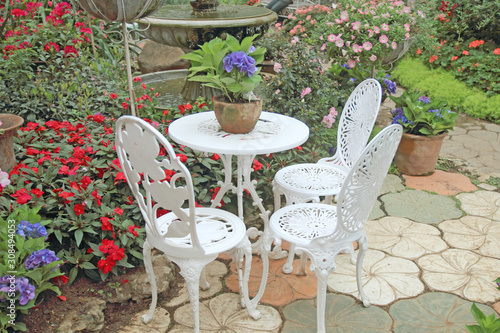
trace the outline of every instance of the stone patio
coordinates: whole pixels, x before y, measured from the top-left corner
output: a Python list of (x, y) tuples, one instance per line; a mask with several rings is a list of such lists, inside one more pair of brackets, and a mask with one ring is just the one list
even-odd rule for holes
[[(347, 254), (337, 256), (337, 270), (329, 276), (326, 315), (327, 332), (466, 332), (465, 324), (476, 324), (469, 310), (474, 301), (485, 314), (500, 313), (500, 292), (493, 281), (500, 276), (500, 188), (484, 182), (491, 177), (500, 177), (500, 126), (461, 115), (455, 130), (448, 134), (439, 157), (448, 159), (479, 180), (475, 185), (464, 174), (439, 171), (428, 177), (416, 177), (389, 175), (366, 227), (368, 236), (369, 249), (364, 261), (362, 278), (365, 290), (372, 302), (371, 308), (363, 308), (357, 291), (354, 266)], [(201, 292), (200, 315), (202, 332), (257, 332), (316, 333), (316, 277), (310, 271), (307, 276), (285, 275), (280, 271), (285, 259), (271, 260), (268, 285), (259, 307), (263, 317), (256, 322), (241, 307), (237, 293), (237, 277), (233, 266), (224, 257), (208, 265), (207, 271), (211, 289)], [(140, 314), (130, 320), (130, 324), (119, 332), (192, 332), (192, 313), (184, 290), (174, 297), (160, 299), (156, 319), (146, 327), (140, 321)], [(259, 256), (254, 256), (249, 289), (252, 296), (256, 294), (260, 281), (262, 266)], [(387, 113), (391, 108), (390, 101), (383, 104), (379, 124), (387, 124)], [(293, 267), (298, 268), (298, 259)]]

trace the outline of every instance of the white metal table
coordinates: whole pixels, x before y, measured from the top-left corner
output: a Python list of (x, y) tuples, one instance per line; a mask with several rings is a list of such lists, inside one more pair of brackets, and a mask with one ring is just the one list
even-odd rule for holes
[[(255, 189), (255, 181), (251, 180), (252, 163), (256, 155), (274, 153), (290, 149), (299, 146), (309, 138), (309, 129), (307, 125), (296, 119), (276, 113), (262, 112), (255, 128), (252, 132), (245, 134), (231, 134), (222, 130), (216, 119), (213, 111), (209, 111), (185, 116), (174, 121), (170, 124), (168, 132), (170, 137), (177, 143), (187, 146), (197, 151), (209, 152), (218, 154), (223, 161), (225, 177), (224, 182), (220, 182), (221, 187), (217, 195), (212, 201), (212, 207), (218, 205), (224, 194), (230, 190), (237, 194), (238, 212), (239, 217), (243, 220), (243, 191), (248, 190), (255, 205), (259, 207), (263, 219), (267, 223), (270, 212), (266, 211)], [(233, 155), (237, 157), (237, 183), (235, 187), (232, 181), (232, 159)]]

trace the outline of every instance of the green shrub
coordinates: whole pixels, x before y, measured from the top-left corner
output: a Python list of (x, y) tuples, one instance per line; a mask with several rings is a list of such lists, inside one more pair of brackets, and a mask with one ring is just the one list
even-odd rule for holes
[(430, 69), (419, 60), (411, 58), (400, 62), (393, 74), (401, 85), (412, 90), (416, 89), (432, 98), (437, 98), (447, 101), (449, 106), (456, 111), (462, 112), (478, 118), (486, 119), (496, 122), (500, 122), (500, 95), (496, 95), (492, 97), (488, 97), (485, 93), (468, 88), (465, 83), (456, 79), (453, 74), (441, 68), (434, 70)]

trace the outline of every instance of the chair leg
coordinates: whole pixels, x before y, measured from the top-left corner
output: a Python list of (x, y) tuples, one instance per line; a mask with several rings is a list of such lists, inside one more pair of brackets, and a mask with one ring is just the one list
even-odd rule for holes
[(152, 320), (157, 303), (157, 288), (156, 281), (153, 268), (152, 266), (151, 253), (152, 248), (146, 239), (143, 246), (143, 253), (145, 269), (147, 275), (151, 286), (152, 296), (152, 301), (148, 312), (142, 316), (142, 322), (145, 324), (149, 323)]
[(366, 253), (366, 251), (368, 247), (367, 240), (366, 236), (363, 236), (359, 241), (359, 250), (357, 258), (357, 264), (356, 273), (358, 290), (360, 295), (360, 297), (365, 307), (369, 307), (371, 304), (370, 300), (365, 293), (363, 289), (363, 286), (361, 277), (363, 260)]
[(199, 294), (200, 280), (201, 274), (207, 264), (216, 259), (216, 256), (211, 256), (211, 257), (196, 259), (184, 259), (168, 257), (180, 267), (180, 273), (186, 281), (186, 285), (188, 292), (190, 303), (193, 314), (193, 324), (195, 333), (200, 333), (199, 312)]
[(317, 312), (317, 333), (326, 333), (325, 320), (326, 296), (327, 284), (328, 274), (329, 276), (328, 270), (324, 269), (316, 269), (315, 271), (317, 278), (317, 298), (316, 302)]
[(295, 244), (290, 244), (288, 256), (287, 260), (282, 269), (282, 270), (284, 274), (288, 274), (292, 273), (293, 269), (293, 262), (295, 255)]

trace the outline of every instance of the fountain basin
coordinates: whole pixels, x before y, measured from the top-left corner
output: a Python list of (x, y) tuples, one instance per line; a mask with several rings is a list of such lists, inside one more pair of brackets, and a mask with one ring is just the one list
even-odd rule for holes
[(227, 34), (234, 36), (240, 40), (246, 37), (256, 34), (264, 34), (269, 28), (272, 23), (276, 21), (278, 17), (276, 13), (264, 7), (260, 7), (237, 5), (222, 5), (218, 7), (216, 11), (205, 13), (202, 15), (195, 15), (189, 5), (166, 5), (153, 15), (137, 20), (140, 28), (144, 29), (143, 34), (149, 39), (161, 44), (176, 46), (182, 48), (187, 53), (198, 48), (200, 45), (217, 37), (224, 39)]

